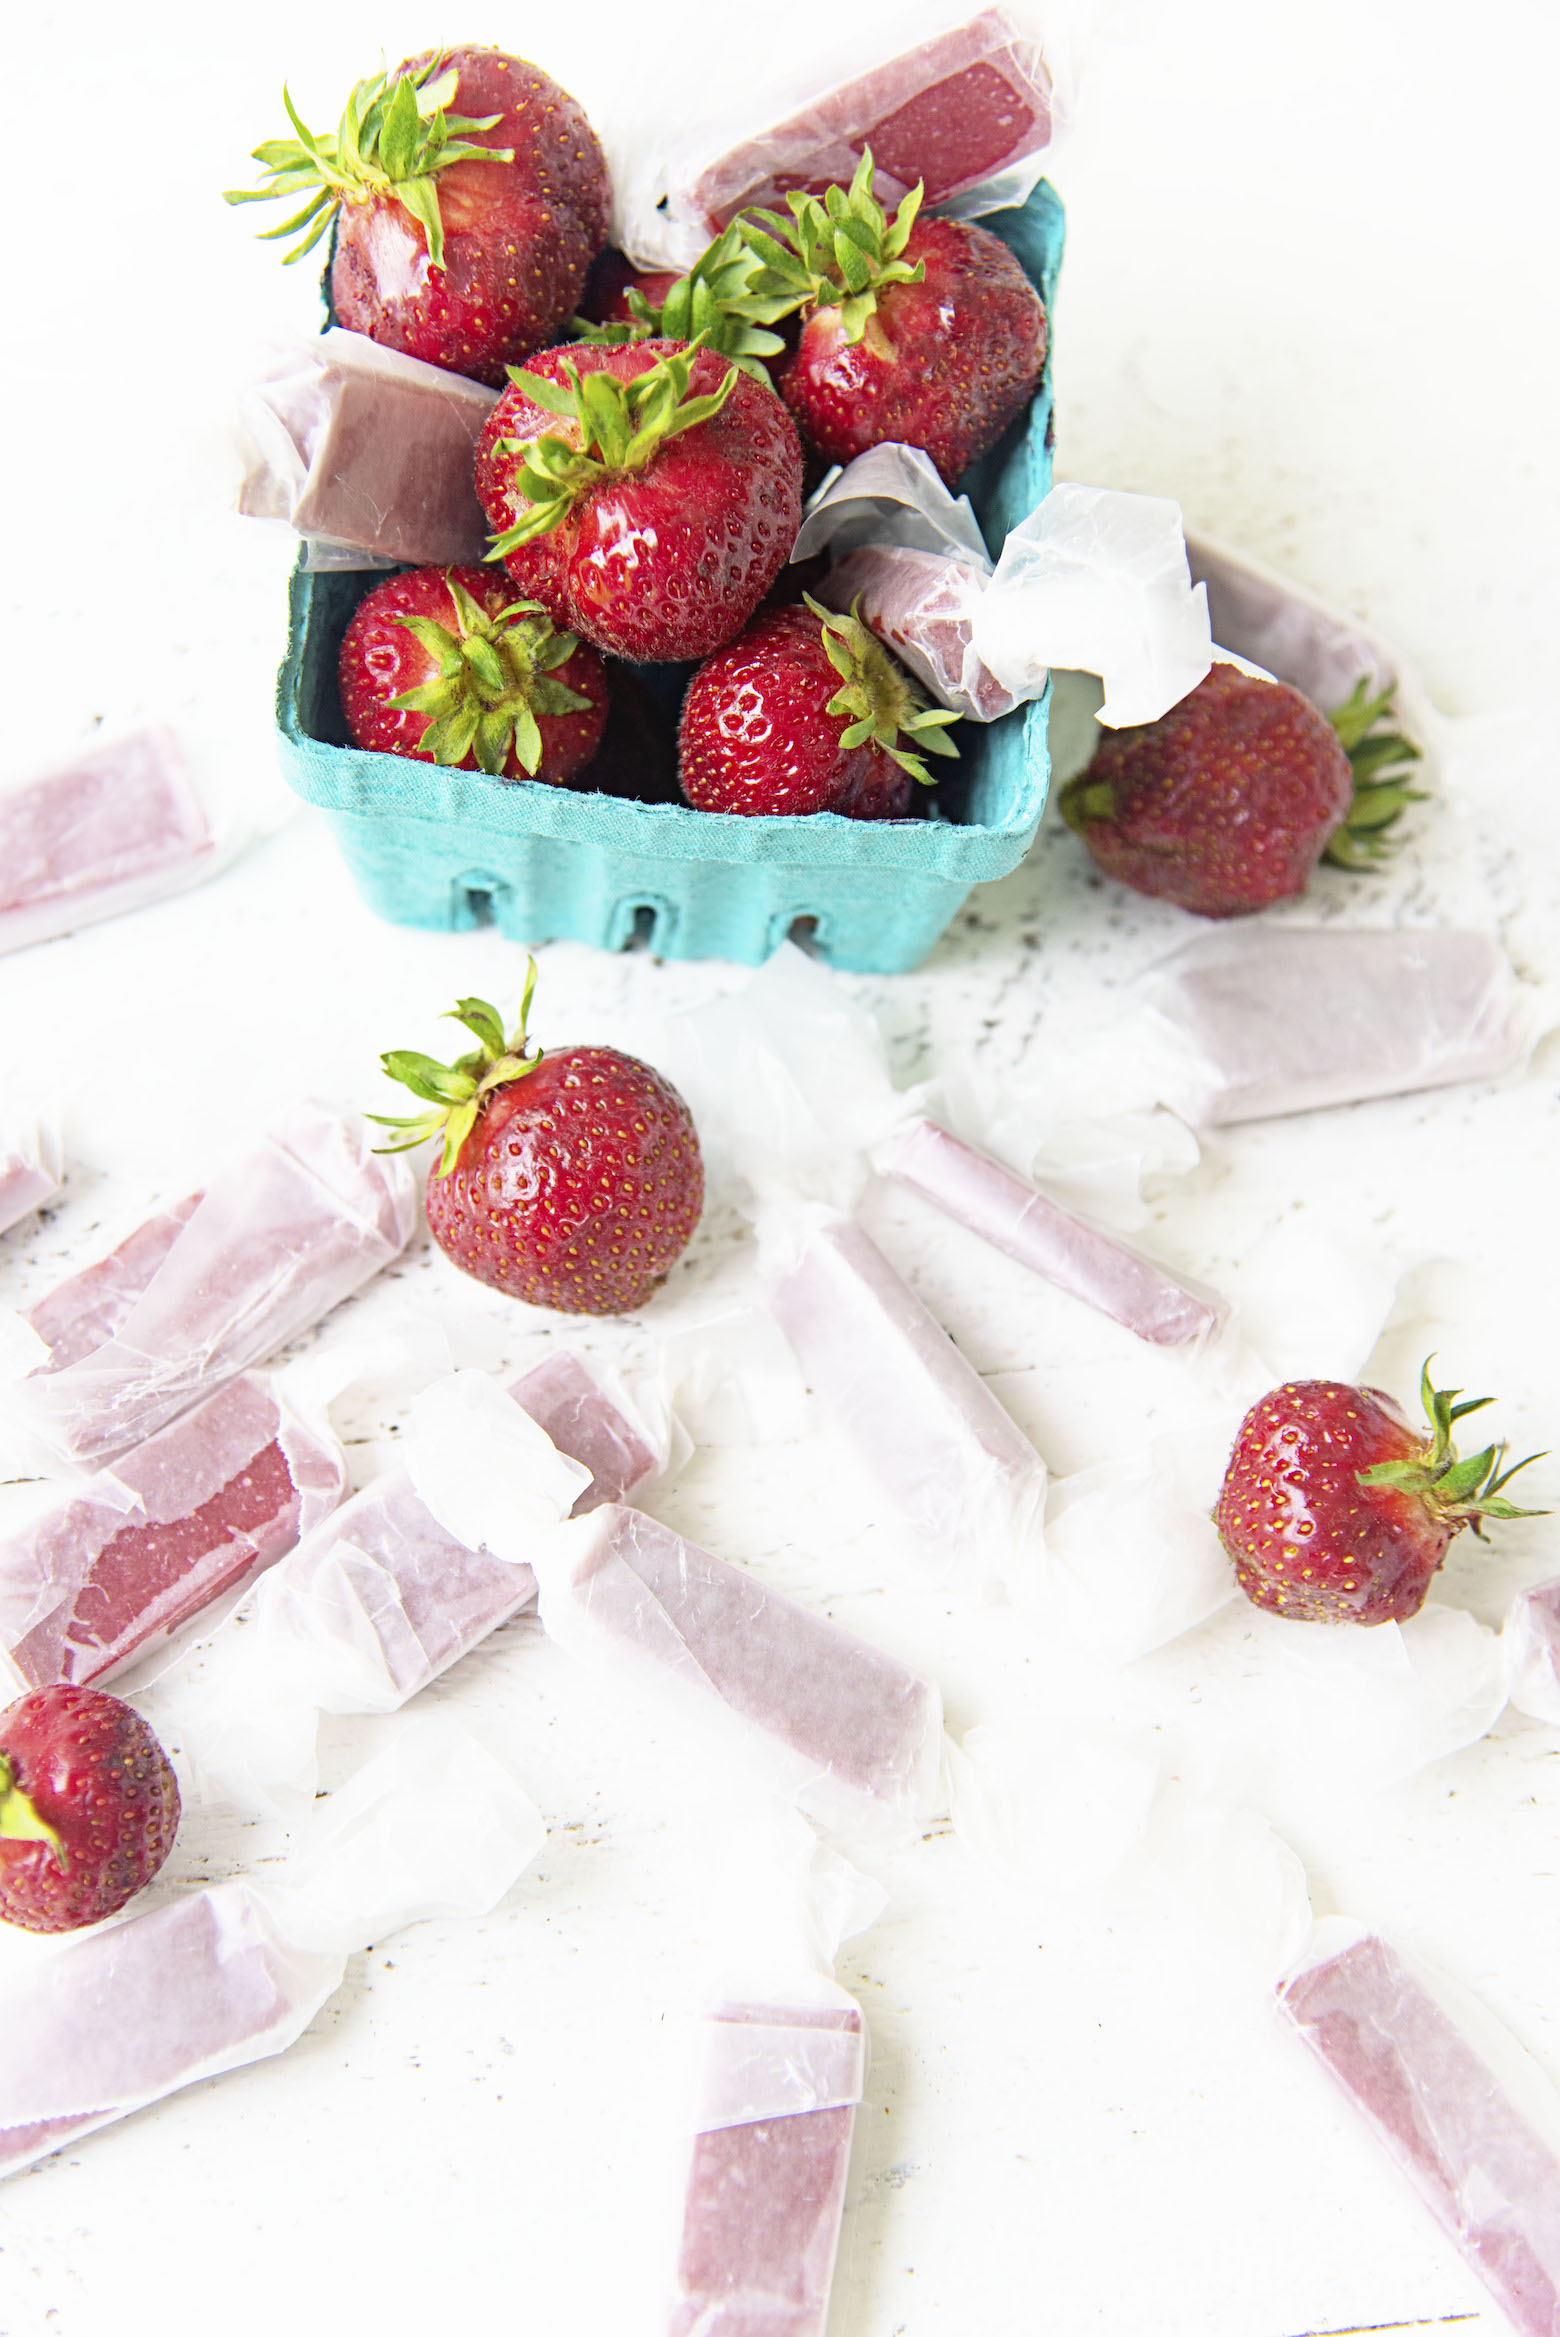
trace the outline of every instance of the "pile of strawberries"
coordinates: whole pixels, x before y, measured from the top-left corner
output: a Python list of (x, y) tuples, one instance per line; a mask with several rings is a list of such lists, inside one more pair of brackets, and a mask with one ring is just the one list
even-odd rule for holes
[(701, 665), (688, 685), (680, 736), (682, 798), (700, 809), (751, 813), (833, 810), (858, 818), (903, 818), (929, 775), (923, 754), (956, 755), (939, 711), (869, 631), (785, 589), (805, 483), (886, 439), (924, 449), (951, 485), (1022, 415), (1041, 379), (1049, 337), (1044, 303), (1005, 243), (982, 226), (919, 216), (919, 190), (890, 219), (874, 198), (870, 151), (850, 183), (733, 220), (685, 278), (641, 274), (605, 243), (612, 195), (602, 149), (579, 106), (537, 67), (489, 48), (459, 47), (417, 56), (356, 86), (336, 133), (270, 142), (255, 150), (269, 183), (229, 199), (304, 198), (276, 235), (297, 236), (296, 259), (334, 229), (328, 291), (337, 322), (393, 349), (504, 389), (477, 450), (476, 488), (493, 530), (492, 571), (404, 571), (368, 593), (349, 628), (339, 666), (343, 716), (354, 743), (514, 780), (592, 787), (612, 711), (648, 770), (656, 767), (654, 698), (619, 688), (623, 664)]

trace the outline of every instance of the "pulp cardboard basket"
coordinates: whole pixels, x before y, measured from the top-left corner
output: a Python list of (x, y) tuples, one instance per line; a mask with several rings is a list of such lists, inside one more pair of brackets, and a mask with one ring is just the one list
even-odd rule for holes
[[(966, 721), (956, 731), (961, 761), (939, 767), (938, 816), (876, 823), (829, 814), (748, 817), (700, 812), (680, 804), (644, 803), (527, 781), (512, 784), (345, 744), (335, 680), (340, 638), (374, 573), (299, 571), (292, 578), (288, 650), (278, 681), (281, 767), (294, 792), (325, 811), (359, 889), (374, 911), (396, 923), (458, 932), (491, 922), (524, 946), (567, 937), (612, 950), (640, 939), (661, 956), (760, 963), (798, 927), (824, 959), (849, 970), (906, 971), (924, 957), (975, 884), (1010, 872), (1032, 842), (1046, 800), (1048, 695), (988, 726)], [(1052, 398), (1050, 361), (1030, 411), (963, 481), (993, 553), (1050, 488)], [(1065, 229), (1060, 201), (1043, 182), (1024, 205), (982, 221), (1010, 245), (1052, 309)]]

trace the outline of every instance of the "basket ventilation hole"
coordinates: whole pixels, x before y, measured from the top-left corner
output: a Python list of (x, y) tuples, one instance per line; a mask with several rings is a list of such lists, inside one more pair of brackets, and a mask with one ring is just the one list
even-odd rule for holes
[(815, 957), (819, 954), (817, 948), (818, 918), (813, 915), (803, 915), (793, 919), (787, 934), (787, 939), (808, 954)]
[(653, 906), (641, 905), (634, 909), (632, 927), (623, 946), (627, 950), (650, 949), (654, 939), (656, 912)]

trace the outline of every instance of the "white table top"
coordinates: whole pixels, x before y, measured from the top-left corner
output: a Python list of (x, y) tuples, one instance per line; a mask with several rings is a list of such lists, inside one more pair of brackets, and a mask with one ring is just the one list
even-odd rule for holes
[[(1325, 872), (1298, 917), (1486, 925), (1535, 981), (1560, 978), (1552, 757), (1514, 715), (1536, 704), (1560, 631), (1549, 141), (1557, 34), (1535, 8), (1317, 4), (1300, 17), (1195, 0), (1173, 13), (1119, 11), (1056, 176), (1071, 212), (1056, 348), (1060, 475), (1178, 496), (1190, 522), (1276, 564), (1405, 647), (1448, 712), (1481, 718), (1489, 779), (1419, 811), (1394, 869), (1359, 883)], [(701, 1956), (698, 1784), (521, 1620), (430, 1690), (505, 1753), (549, 1819), (547, 1849), (489, 1919), (418, 1927), (365, 1954), (296, 2049), (104, 2131), (0, 2188), (0, 2329), (10, 2337), (423, 2331), (439, 2319), (594, 2337), (649, 2331), (663, 2229), (659, 2032)], [(889, 1910), (840, 1960), (873, 2034), (831, 2329), (840, 2337), (927, 2337), (1033, 2326), (1078, 2337), (1280, 2337), (1403, 2326), (1501, 2327), (1486, 2294), (1260, 2003), (1176, 1931), (1015, 1897), (942, 1828), (884, 1870)], [(281, 642), (286, 545), (224, 511), (220, 417), (246, 348), (313, 324), (309, 284), (215, 200), (278, 123), (284, 73), (306, 119), (327, 117), (350, 79), (440, 31), (399, 5), (371, 26), (334, 4), (187, 20), (163, 0), (129, 15), (90, 2), (38, 94), (12, 182), (46, 187), (14, 255), (6, 499), (14, 517), (12, 666), (43, 686), (6, 718), (18, 765), (149, 712), (228, 734), (225, 758), (253, 799), (272, 789), (268, 696)], [(1152, 1744), (1166, 1774), (1255, 1809), (1305, 1860), (1316, 1905), (1363, 1916), (1461, 1978), (1560, 2077), (1558, 1742), (1509, 1715), (1484, 1742), (1387, 1791), (1303, 1791), (1289, 1768), (1270, 1649), (1241, 1605), (1125, 1673), (1061, 1663), (1038, 1629), (895, 1580), (887, 1537), (848, 1506), (820, 1445), (705, 1451), (651, 1506), (671, 1524), (913, 1660), (941, 1681), (953, 1730), (1056, 1716), (1087, 1792), (1106, 1745)], [(361, 908), (319, 818), (302, 812), (199, 893), (0, 962), (0, 1061), (30, 1085), (66, 1066), (72, 1174), (60, 1207), (0, 1242), (0, 1302), (17, 1306), (96, 1254), (297, 1092), (380, 1110), (379, 1050), (435, 1043), (456, 994), (517, 997), (517, 954), (499, 939), (398, 932)], [(1212, 1141), (1145, 1237), (1211, 1284), (1272, 1314), (1288, 1241), (1315, 1264), (1318, 1346), (1343, 1346), (1370, 1311), (1361, 1278), (1452, 1260), (1450, 1376), (1501, 1397), (1497, 1428), (1520, 1450), (1560, 1440), (1550, 1348), (1560, 1291), (1549, 1229), (1560, 1135), (1550, 1046), (1522, 1077), (1235, 1132)], [(965, 1053), (1020, 1089), (1038, 1035), (1192, 931), (1194, 922), (1100, 883), (1054, 814), (1022, 869), (979, 894), (915, 975), (846, 985), (880, 1010), (904, 1079)], [(1147, 1354), (902, 1197), (877, 1191), (867, 1221), (1061, 1475), (1139, 1447), (1197, 1397), (1184, 1362)], [(699, 62), (618, 7), (476, 29), (543, 62), (610, 131), (656, 87), (669, 108), (740, 86), (759, 68), (730, 27)], [(615, 1040), (647, 1009), (715, 996), (740, 975), (558, 945), (543, 952), (542, 1037)], [(426, 1307), (470, 1360), (494, 1365), (531, 1350), (548, 1319), (490, 1300), (426, 1246), (327, 1327), (327, 1340)], [(1556, 1527), (1538, 1520), (1454, 1549), (1439, 1595), (1489, 1621), (1555, 1562)], [(172, 121), (144, 166), (161, 252), (116, 186), (99, 205), (85, 157), (158, 89)], [(175, 1881), (233, 1871), (277, 1848), (275, 1835), (193, 1808), (172, 1861)], [(648, 1321), (670, 1321), (741, 1280), (748, 1257), (717, 1214)], [(398, 1420), (362, 1407), (347, 1424), (360, 1480), (386, 1464)], [(342, 1775), (393, 1723), (331, 1724), (327, 1769)], [(1375, 1355), (1412, 1397), (1411, 1328)], [(823, 0), (786, 9), (797, 43), (828, 35)], [(707, 17), (691, 0), (662, 0), (668, 27)]]

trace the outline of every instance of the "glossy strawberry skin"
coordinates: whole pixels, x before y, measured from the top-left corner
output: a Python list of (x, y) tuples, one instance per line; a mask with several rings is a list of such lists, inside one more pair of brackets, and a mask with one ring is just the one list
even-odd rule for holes
[(526, 1076), (491, 1091), (449, 1174), (429, 1177), (425, 1210), (433, 1237), (457, 1266), (488, 1286), (532, 1305), (588, 1315), (624, 1313), (645, 1304), (662, 1282), (696, 1230), (703, 1203), (703, 1165), (691, 1115), (673, 1086), (651, 1067), (607, 1047), (580, 1047), (546, 1055)]
[(926, 263), (924, 281), (883, 287), (860, 342), (848, 344), (840, 309), (822, 306), (804, 320), (797, 351), (780, 374), (778, 385), (807, 443), (830, 463), (846, 464), (875, 444), (893, 440), (924, 449), (949, 485), (994, 444), (1027, 404), (1040, 380), (1049, 340), (1044, 303), (1007, 246), (989, 231), (959, 220), (918, 219), (911, 231), (902, 258)]
[[(800, 525), (801, 453), (794, 425), (777, 395), (741, 372), (725, 405), (716, 416), (662, 443), (642, 470), (610, 475), (584, 492), (556, 527), (509, 552), (504, 564), (521, 593), (542, 603), (559, 625), (630, 661), (669, 662), (703, 657), (736, 635), (785, 564)], [(510, 493), (517, 458), (495, 453), (497, 442), (554, 435), (579, 444), (578, 426), (538, 409), (512, 384), (486, 423), (476, 458), (476, 490), (496, 534), (512, 526), (529, 506)], [(629, 381), (683, 344), (649, 340), (614, 348), (581, 344), (545, 351), (526, 370), (562, 383), (565, 357), (584, 375), (600, 370)], [(729, 371), (727, 361), (702, 348), (693, 356), (689, 394), (711, 395)]]
[[(1067, 785), (1061, 805), (1104, 872), (1140, 892), (1210, 918), (1246, 914), (1302, 893), (1327, 844), (1347, 816), (1355, 788), (1349, 760), (1327, 718), (1296, 691), (1217, 663), (1189, 695), (1153, 724), (1120, 730), (1104, 737), (1086, 771)], [(1084, 816), (1085, 791), (1107, 782), (1115, 799), (1113, 817)]]
[(839, 742), (848, 721), (826, 711), (841, 679), (824, 648), (822, 623), (805, 605), (773, 607), (756, 618), (739, 637), (703, 663), (685, 695), (679, 731), (680, 779), (685, 800), (695, 809), (753, 815), (836, 813), (859, 819), (895, 819), (908, 817), (916, 782), (871, 739), (848, 751)]
[(1214, 1522), (1235, 1565), (1240, 1587), (1254, 1604), (1291, 1619), (1372, 1625), (1406, 1620), (1420, 1610), (1458, 1524), (1436, 1514), (1419, 1495), (1384, 1487), (1360, 1487), (1357, 1472), (1423, 1455), (1425, 1442), (1392, 1399), (1379, 1391), (1330, 1381), (1288, 1383), (1260, 1399), (1241, 1424), (1214, 1513)]
[(33, 1932), (61, 1932), (96, 1923), (115, 1912), (156, 1875), (172, 1847), (181, 1813), (177, 1784), (156, 1737), (130, 1705), (98, 1689), (64, 1685), (44, 1688), (24, 1697), (0, 1715), (0, 1746), (15, 1784), (60, 1837), (64, 1864), (49, 1841), (0, 1838), (0, 1919)]
[[(574, 311), (591, 261), (604, 244), (610, 209), (610, 186), (603, 152), (580, 106), (536, 66), (491, 48), (460, 47), (441, 52), (440, 71), (454, 67), (460, 76), (450, 110), (471, 118), (501, 117), (490, 131), (462, 133), (466, 142), (514, 152), (512, 163), (460, 160), (439, 173), (436, 181), (445, 237), (444, 267), (431, 269), (422, 227), (401, 204), (378, 194), (342, 205), (330, 275), (332, 305), (337, 323), (408, 355), (499, 387), (506, 367), (548, 343)], [(420, 74), (435, 61), (432, 51), (398, 66), (395, 78)]]
[[(436, 677), (439, 667), (432, 654), (398, 618), (425, 616), (452, 633), (458, 626), (447, 583), (450, 575), (488, 615), (497, 614), (519, 596), (493, 568), (422, 568), (399, 573), (374, 586), (359, 604), (343, 638), (338, 667), (342, 715), (354, 745), (430, 762), (419, 743), (432, 719), (426, 713), (392, 707), (387, 701)], [(583, 642), (550, 677), (590, 700), (588, 709), (536, 718), (544, 747), (537, 772), (528, 774), (511, 749), (501, 777), (566, 785), (585, 772), (600, 745), (607, 722), (609, 691), (603, 660)], [(473, 770), (479, 766), (470, 753), (457, 768)]]

